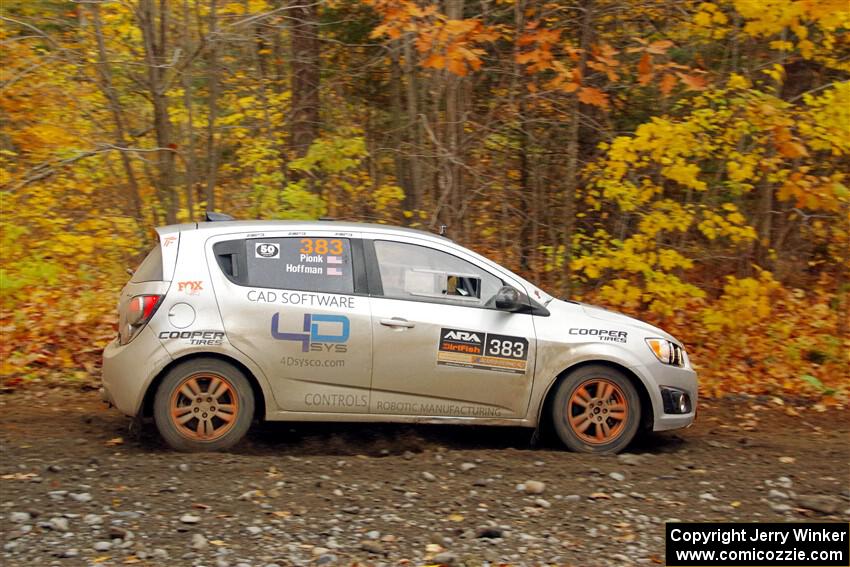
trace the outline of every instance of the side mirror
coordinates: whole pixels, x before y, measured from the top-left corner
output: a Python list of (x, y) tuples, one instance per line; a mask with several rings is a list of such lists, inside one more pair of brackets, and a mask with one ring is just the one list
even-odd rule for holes
[(494, 304), (497, 309), (512, 312), (522, 309), (523, 305), (521, 295), (515, 288), (506, 285), (500, 288), (494, 297)]

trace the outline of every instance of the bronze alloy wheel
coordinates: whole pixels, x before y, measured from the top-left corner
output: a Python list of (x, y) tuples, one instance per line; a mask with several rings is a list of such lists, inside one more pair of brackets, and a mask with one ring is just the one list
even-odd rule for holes
[(567, 403), (567, 415), (570, 426), (577, 437), (583, 442), (594, 445), (605, 444), (614, 441), (623, 433), (628, 416), (629, 409), (627, 399), (622, 389), (612, 381), (602, 378), (591, 378), (580, 383), (573, 391)]
[(181, 435), (191, 440), (207, 442), (219, 439), (233, 427), (239, 411), (239, 399), (233, 385), (226, 377), (210, 372), (197, 372), (186, 377), (172, 394), (170, 404), (170, 415), (174, 426)]

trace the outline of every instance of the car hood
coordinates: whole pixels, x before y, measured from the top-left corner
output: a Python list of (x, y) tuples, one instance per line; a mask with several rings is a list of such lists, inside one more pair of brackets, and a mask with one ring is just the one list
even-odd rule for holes
[(680, 342), (662, 329), (640, 320), (620, 313), (584, 303), (558, 300), (556, 299), (547, 306), (553, 312), (563, 312), (566, 317), (584, 316), (614, 324), (620, 327), (628, 327), (646, 333), (647, 337), (653, 337), (664, 338), (680, 344)]

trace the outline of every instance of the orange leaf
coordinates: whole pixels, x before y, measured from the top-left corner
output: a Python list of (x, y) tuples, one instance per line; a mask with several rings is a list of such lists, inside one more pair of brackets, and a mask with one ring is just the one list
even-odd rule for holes
[(526, 64), (534, 62), (538, 60), (540, 52), (536, 49), (531, 51), (518, 53), (515, 58), (516, 62), (519, 64)]
[(451, 58), (446, 66), (446, 67), (450, 72), (458, 76), (466, 76), (468, 72), (467, 67), (462, 59)]
[(592, 87), (582, 87), (579, 92), (578, 97), (580, 101), (586, 104), (608, 109), (609, 104), (608, 95), (597, 89)]
[(674, 87), (677, 81), (675, 76), (670, 74), (665, 74), (660, 83), (660, 90), (664, 96), (668, 96)]
[(682, 73), (677, 73), (677, 75), (682, 82), (690, 90), (704, 90), (706, 87), (706, 81), (704, 77), (697, 75), (693, 75)]
[(660, 40), (651, 43), (647, 48), (647, 52), (652, 54), (661, 55), (665, 53), (669, 48), (673, 46), (673, 42), (668, 40)]
[(646, 52), (641, 58), (637, 68), (639, 75), (639, 83), (642, 85), (646, 85), (652, 80), (653, 72), (653, 65), (650, 56)]
[(446, 30), (451, 34), (458, 35), (468, 33), (481, 23), (478, 20), (472, 19), (467, 20), (448, 20), (445, 25)]
[(445, 58), (443, 55), (434, 53), (432, 54), (426, 59), (421, 63), (421, 66), (427, 68), (443, 69), (445, 66)]
[(778, 147), (779, 152), (785, 157), (792, 158), (804, 157), (809, 155), (805, 147), (799, 143), (791, 141), (786, 141), (779, 144)]

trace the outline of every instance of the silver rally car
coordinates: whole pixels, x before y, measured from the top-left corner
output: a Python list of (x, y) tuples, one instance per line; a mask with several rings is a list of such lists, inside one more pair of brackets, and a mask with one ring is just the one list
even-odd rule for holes
[(694, 421), (698, 383), (682, 344), (659, 328), (620, 314), (576, 302), (558, 300), (499, 265), (438, 235), (404, 228), (331, 221), (226, 221), (159, 227), (159, 240), (121, 292), (119, 304), (119, 335), (104, 349), (102, 398), (128, 416), (152, 416), (165, 441), (177, 450), (204, 451), (230, 448), (245, 435), (253, 420), (442, 423), (537, 427), (549, 423), (567, 448), (588, 452), (617, 452), (627, 446), (641, 427), (657, 431), (686, 427)]

